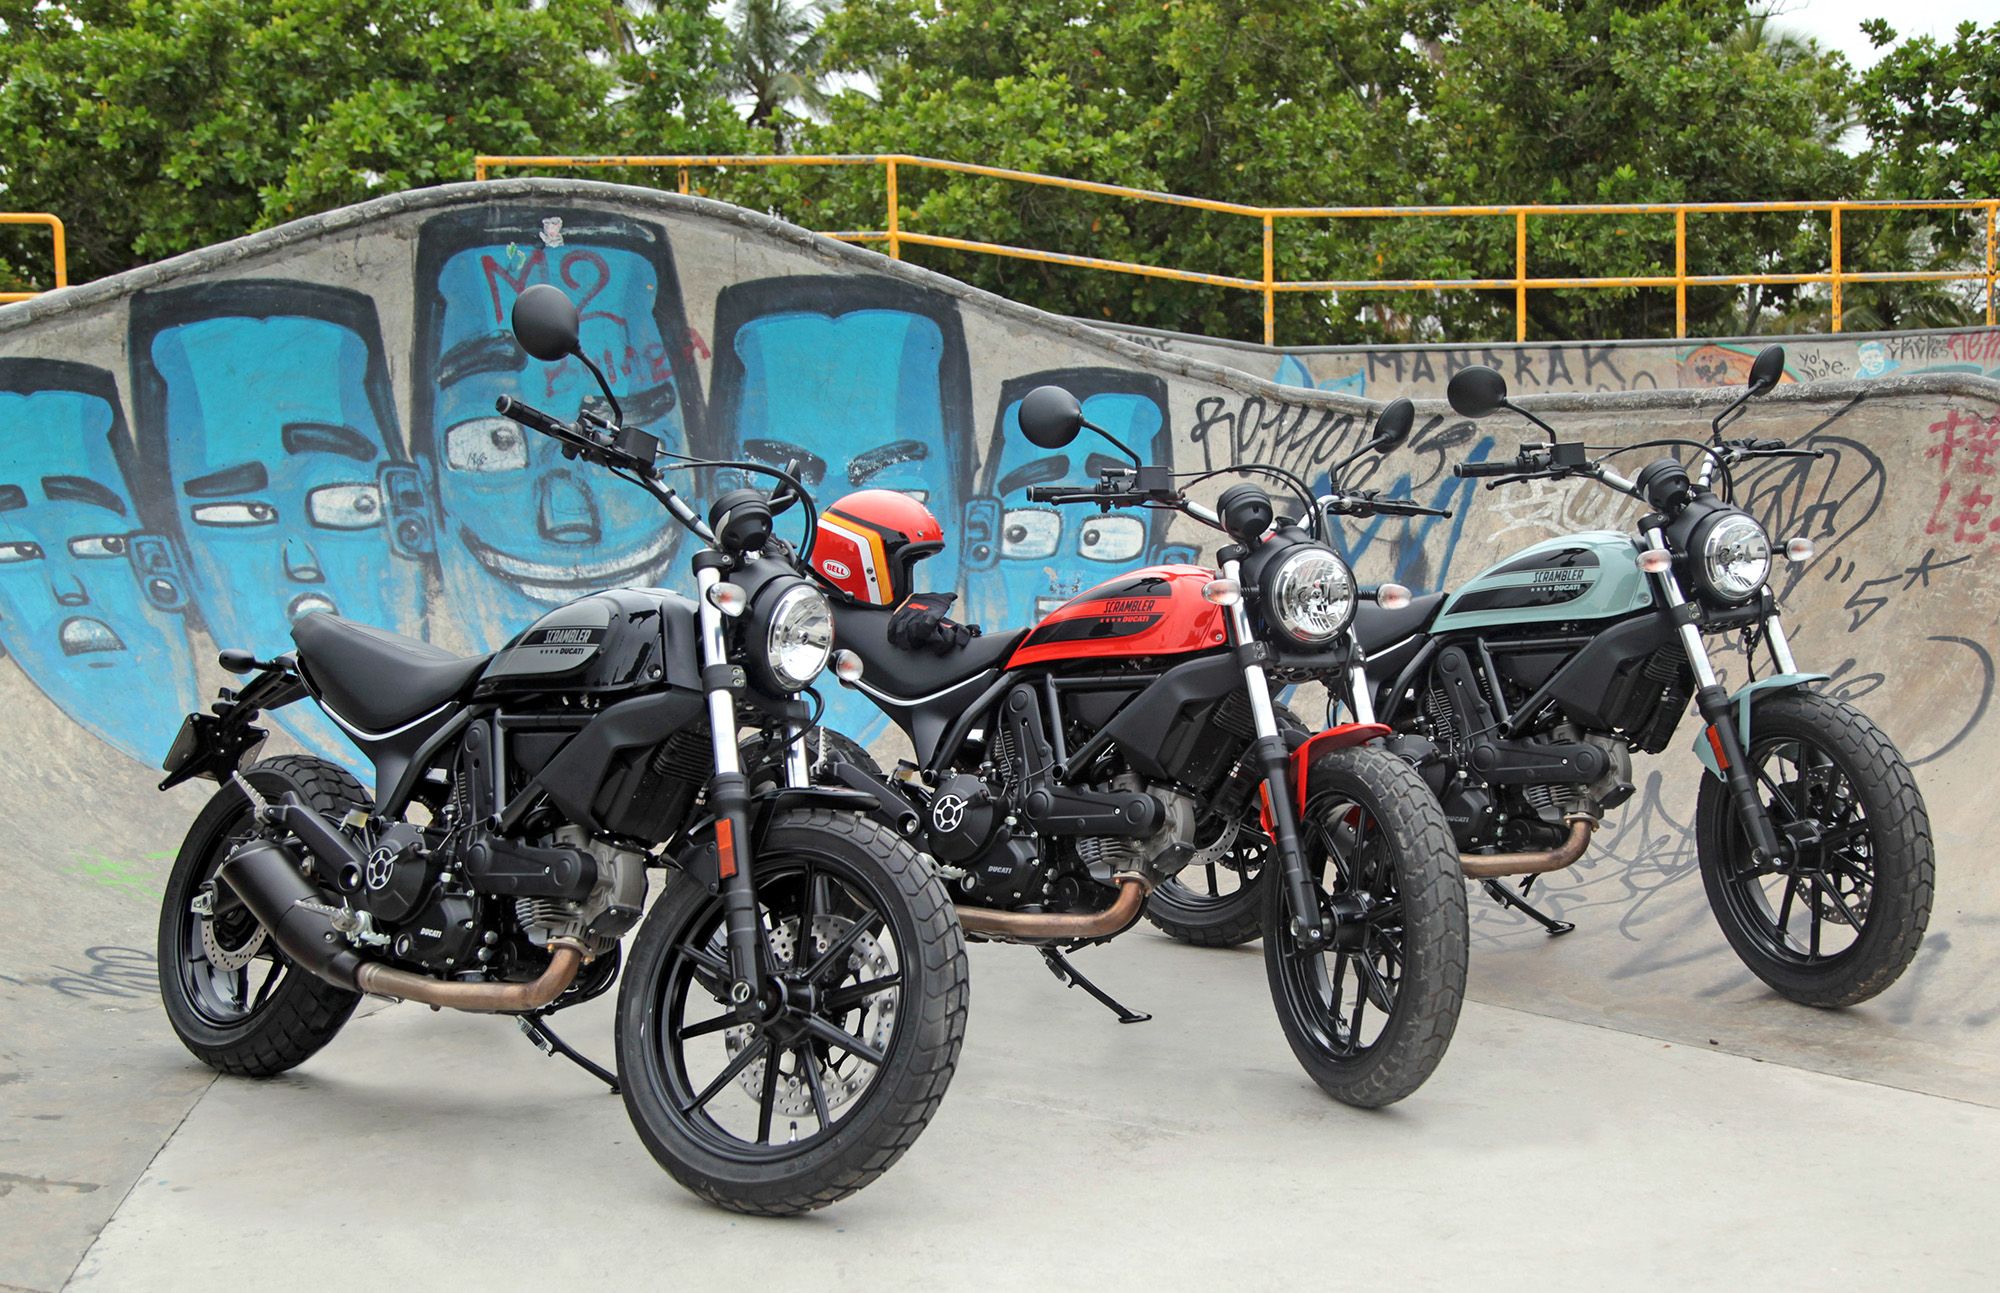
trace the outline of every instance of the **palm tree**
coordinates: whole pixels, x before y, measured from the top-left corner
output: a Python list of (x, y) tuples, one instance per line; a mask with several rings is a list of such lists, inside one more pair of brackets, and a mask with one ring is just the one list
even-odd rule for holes
[(828, 97), (824, 86), (826, 41), (821, 21), (830, 5), (816, 0), (737, 0), (730, 25), (733, 39), (732, 59), (725, 78), (729, 91), (750, 98), (749, 125), (770, 128), (780, 150), (783, 146), (782, 121), (773, 119), (780, 110), (796, 103), (811, 112), (823, 107)]

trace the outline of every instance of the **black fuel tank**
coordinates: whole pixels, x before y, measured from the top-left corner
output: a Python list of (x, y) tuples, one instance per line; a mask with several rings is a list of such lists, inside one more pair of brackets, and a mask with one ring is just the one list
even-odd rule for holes
[(694, 602), (676, 593), (654, 589), (611, 589), (590, 595), (550, 611), (498, 652), (481, 676), (476, 694), (482, 696), (528, 692), (622, 693), (669, 685), (699, 688), (697, 611)]

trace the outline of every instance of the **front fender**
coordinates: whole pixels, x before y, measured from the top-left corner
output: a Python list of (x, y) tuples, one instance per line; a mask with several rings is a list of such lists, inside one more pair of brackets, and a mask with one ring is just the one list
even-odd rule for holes
[[(866, 788), (815, 785), (799, 787), (783, 786), (770, 787), (751, 795), (748, 807), (753, 856), (761, 849), (771, 823), (786, 811), (803, 808), (825, 808), (873, 818), (908, 839), (920, 824), (916, 814), (894, 791), (882, 786), (879, 795)], [(688, 831), (688, 842), (676, 859), (680, 869), (717, 893), (721, 880), (714, 836), (715, 818), (708, 817)], [(852, 765), (839, 765), (844, 771)]]
[[(1737, 746), (1747, 753), (1751, 744), (1751, 715), (1753, 698), (1761, 692), (1787, 690), (1804, 686), (1813, 682), (1829, 680), (1830, 674), (1801, 672), (1779, 674), (1747, 683), (1730, 696), (1730, 702), (1737, 706)], [(1725, 779), (1708, 728), (1705, 724), (1698, 734), (1693, 747), (1696, 756), (1709, 773), (1720, 779)]]
[[(1308, 772), (1311, 760), (1317, 751), (1338, 749), (1362, 744), (1391, 735), (1392, 730), (1389, 726), (1377, 723), (1346, 723), (1313, 734), (1290, 753), (1290, 778), (1296, 797), (1296, 810), (1302, 814), (1308, 797)], [(1267, 797), (1260, 809), (1263, 826), (1267, 834), (1272, 830)]]

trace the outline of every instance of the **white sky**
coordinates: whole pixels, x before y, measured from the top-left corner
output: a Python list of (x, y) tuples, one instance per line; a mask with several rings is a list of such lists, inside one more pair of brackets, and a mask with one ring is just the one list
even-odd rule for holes
[(1865, 69), (1881, 57), (1860, 29), (1861, 21), (1870, 17), (1885, 17), (1900, 38), (1926, 34), (1947, 40), (1961, 21), (1970, 20), (1987, 25), (2000, 18), (2000, 6), (1993, 0), (1774, 0), (1770, 10), (1778, 21), (1793, 30), (1816, 39), (1822, 46), (1843, 52), (1858, 69)]

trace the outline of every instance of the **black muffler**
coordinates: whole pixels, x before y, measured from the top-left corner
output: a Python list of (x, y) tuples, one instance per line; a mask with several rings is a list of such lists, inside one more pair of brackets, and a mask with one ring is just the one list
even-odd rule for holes
[(238, 847), (218, 868), (215, 878), (239, 898), (288, 958), (319, 978), (348, 991), (358, 991), (357, 977), (364, 963), (332, 923), (335, 909), (326, 902), (324, 894), (302, 876), (298, 857), (285, 846), (269, 841), (255, 840)]

